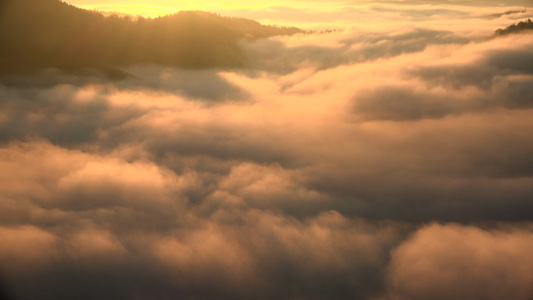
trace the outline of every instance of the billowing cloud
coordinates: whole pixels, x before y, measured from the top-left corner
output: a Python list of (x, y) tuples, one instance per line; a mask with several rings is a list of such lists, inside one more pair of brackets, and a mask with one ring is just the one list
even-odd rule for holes
[[(499, 8), (444, 1), (432, 5), (383, 1), (370, 3), (345, 3), (322, 14), (303, 7), (278, 7), (259, 12), (285, 18), (297, 16), (312, 26), (328, 23), (338, 30), (358, 15), (362, 19), (339, 31), (240, 42), (249, 63), (247, 68), (188, 70), (157, 65), (139, 65), (103, 70), (45, 70), (31, 74), (2, 74), (0, 80), (0, 287), (14, 299), (362, 299), (375, 300), (476, 299), (529, 299), (533, 294), (532, 277), (533, 147), (533, 64), (530, 53), (533, 35), (527, 33), (495, 38), (491, 33), (530, 12), (504, 13), (515, 9), (513, 2)], [(339, 22), (329, 21), (340, 10)]]
[[(101, 156), (64, 149), (41, 142), (8, 145), (1, 153), (2, 169), (11, 174), (3, 176), (2, 199), (3, 215), (8, 216), (0, 229), (0, 238), (5, 246), (0, 253), (0, 262), (5, 276), (14, 286), (16, 296), (24, 299), (52, 293), (62, 298), (72, 293), (79, 294), (82, 299), (113, 295), (115, 299), (128, 299), (136, 295), (142, 297), (164, 297), (175, 294), (212, 296), (217, 295), (227, 298), (247, 299), (259, 291), (268, 298), (312, 297), (333, 292), (344, 296), (376, 293), (380, 288), (380, 272), (385, 266), (388, 250), (395, 245), (406, 229), (393, 223), (374, 224), (359, 220), (351, 220), (333, 211), (325, 211), (302, 222), (271, 209), (279, 203), (257, 202), (299, 197), (309, 202), (318, 196), (306, 191), (295, 191), (283, 181), (290, 175), (277, 174), (279, 168), (258, 170), (259, 166), (241, 165), (220, 182), (218, 190), (197, 208), (187, 197), (187, 191), (200, 184), (194, 170), (180, 175), (148, 162), (127, 162), (112, 155)], [(33, 285), (30, 294), (20, 289), (27, 284)], [(278, 186), (278, 190), (267, 190), (269, 185)], [(106, 286), (102, 279), (111, 280), (113, 284)], [(120, 284), (112, 280), (116, 276), (120, 277)]]
[(392, 258), (388, 273), (389, 286), (394, 295), (389, 299), (530, 299), (533, 294), (532, 283), (533, 244), (531, 224), (527, 224), (521, 228), (485, 229), (469, 226), (460, 226), (455, 224), (445, 225), (432, 224), (421, 229), (413, 236), (392, 252)]

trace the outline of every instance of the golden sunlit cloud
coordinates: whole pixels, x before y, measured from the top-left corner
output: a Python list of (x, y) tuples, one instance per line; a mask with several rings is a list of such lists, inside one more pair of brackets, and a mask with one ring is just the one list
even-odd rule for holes
[[(154, 17), (187, 10), (164, 18), (105, 17), (56, 0), (9, 0), (0, 6), (0, 250), (0, 299), (14, 300), (249, 299), (274, 300), (419, 300), (442, 299), (467, 300), (533, 300), (533, 54), (533, 12), (521, 6), (522, 0), (435, 0), (428, 4), (418, 0), (348, 1), (214, 1), (72, 0), (68, 3), (93, 10)], [(295, 26), (267, 26), (263, 23)]]

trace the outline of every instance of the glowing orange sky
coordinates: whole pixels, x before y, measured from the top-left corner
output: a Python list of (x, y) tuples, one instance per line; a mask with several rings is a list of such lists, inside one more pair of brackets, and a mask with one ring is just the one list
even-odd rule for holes
[[(247, 18), (256, 20), (264, 24), (272, 24), (286, 26), (297, 26), (301, 28), (315, 29), (334, 28), (342, 26), (335, 17), (335, 23), (330, 20), (324, 20), (323, 15), (334, 16), (339, 15), (348, 3), (341, 1), (304, 1), (300, 0), (284, 1), (270, 1), (264, 0), (254, 1), (236, 0), (224, 1), (202, 0), (193, 2), (181, 0), (174, 1), (168, 0), (155, 0), (150, 2), (143, 0), (128, 1), (124, 0), (65, 0), (71, 4), (86, 9), (129, 14), (147, 17), (156, 17), (175, 13), (181, 10), (199, 10), (213, 12), (226, 16)], [(355, 7), (358, 5), (351, 2), (350, 7)], [(360, 4), (368, 5), (368, 2)]]
[[(316, 30), (321, 29), (346, 28), (352, 26), (381, 27), (384, 23), (388, 23), (387, 28), (391, 27), (390, 22), (398, 22), (405, 24), (409, 21), (408, 17), (398, 19), (396, 14), (383, 8), (392, 6), (408, 15), (412, 14), (412, 12), (446, 10), (472, 13), (472, 10), (481, 17), (510, 10), (520, 10), (524, 2), (520, 0), (492, 1), (483, 2), (483, 5), (475, 4), (467, 5), (463, 2), (457, 2), (453, 5), (446, 1), (423, 2), (415, 1), (400, 1), (396, 2), (384, 1), (343, 1), (299, 0), (279, 1), (259, 0), (255, 1), (239, 0), (220, 1), (212, 0), (187, 1), (183, 0), (156, 0), (152, 1), (140, 0), (64, 0), (67, 2), (82, 8), (110, 12), (114, 12), (151, 17), (156, 17), (170, 14), (183, 10), (200, 10), (218, 13), (224, 16), (240, 17), (253, 19), (265, 24), (272, 24), (297, 27)], [(451, 22), (448, 14), (440, 20), (445, 23)], [(411, 21), (419, 22), (414, 13)], [(371, 8), (370, 13), (364, 12)], [(438, 18), (432, 21), (439, 21)], [(465, 21), (461, 18), (461, 23)]]
[[(221, 11), (239, 10), (243, 9), (250, 10), (259, 10), (271, 7), (309, 8), (309, 3), (302, 1), (253, 1), (235, 0), (220, 2), (209, 0), (193, 1), (195, 2), (180, 0), (176, 1), (162, 0), (158, 0), (149, 2), (142, 0), (135, 1), (115, 0), (105, 1), (107, 0), (68, 0), (67, 2), (77, 6), (89, 9), (97, 9), (107, 11), (115, 11), (124, 13), (135, 14), (154, 17), (171, 13), (181, 10), (198, 10)], [(335, 4), (340, 2), (333, 1), (326, 4), (329, 6), (335, 6)]]

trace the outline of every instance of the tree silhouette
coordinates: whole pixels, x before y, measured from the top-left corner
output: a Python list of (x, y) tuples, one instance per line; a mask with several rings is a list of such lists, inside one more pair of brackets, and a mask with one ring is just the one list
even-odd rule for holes
[(518, 33), (524, 32), (529, 30), (533, 30), (533, 22), (529, 19), (526, 21), (522, 21), (516, 24), (511, 25), (503, 29), (499, 29), (495, 31), (495, 36), (499, 36)]
[(68, 69), (76, 69), (86, 67), (105, 67), (143, 63), (165, 64), (189, 68), (228, 67), (241, 67), (247, 64), (238, 42), (242, 38), (252, 39), (263, 38), (278, 35), (290, 35), (304, 31), (294, 27), (265, 26), (255, 21), (241, 18), (230, 18), (211, 13), (198, 11), (182, 11), (172, 15), (160, 17), (154, 19), (123, 17), (113, 14), (107, 17), (98, 12), (81, 9), (57, 0), (0, 0), (0, 68), (7, 72), (49, 67)]

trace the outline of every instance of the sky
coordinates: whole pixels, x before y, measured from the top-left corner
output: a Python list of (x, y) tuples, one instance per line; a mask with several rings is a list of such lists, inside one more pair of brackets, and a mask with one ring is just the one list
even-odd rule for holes
[[(240, 69), (187, 69), (151, 64), (119, 67), (130, 76), (116, 81), (96, 72), (67, 72), (50, 68), (29, 75), (5, 74), (0, 78), (0, 286), (14, 299), (128, 299), (434, 300), (445, 299), (528, 300), (533, 298), (533, 58), (533, 33), (493, 37), (494, 30), (533, 17), (533, 11), (522, 12), (520, 2), (474, 1), (436, 1), (429, 5), (419, 1), (346, 2), (330, 8), (326, 1), (263, 2), (227, 2), (212, 7), (225, 12), (288, 24), (293, 20), (305, 28), (337, 28), (341, 31), (242, 41), (240, 45), (251, 65)], [(130, 2), (131, 9), (118, 1), (70, 1), (85, 7), (113, 7), (125, 12), (152, 14), (148, 6), (191, 8), (177, 1)]]
[[(266, 24), (271, 24), (297, 26), (307, 29), (344, 28), (356, 25), (363, 26), (376, 26), (381, 24), (380, 19), (392, 16), (387, 8), (394, 7), (405, 13), (393, 17), (406, 16), (413, 12), (412, 18), (419, 17), (423, 13), (432, 14), (435, 19), (440, 16), (435, 12), (453, 10), (457, 13), (474, 13), (481, 14), (500, 13), (508, 9), (512, 10), (521, 9), (526, 5), (533, 6), (533, 2), (529, 0), (509, 0), (469, 1), (465, 0), (449, 1), (445, 0), (435, 1), (416, 1), (400, 0), (364, 1), (360, 0), (350, 1), (299, 0), (281, 1), (256, 0), (252, 1), (233, 0), (220, 2), (211, 0), (191, 1), (157, 0), (148, 2), (143, 0), (128, 1), (124, 0), (66, 0), (65, 2), (84, 8), (110, 12), (116, 12), (147, 17), (156, 17), (173, 13), (183, 10), (199, 10), (215, 12), (225, 16), (250, 18)], [(409, 18), (403, 18), (400, 22), (405, 23)]]

